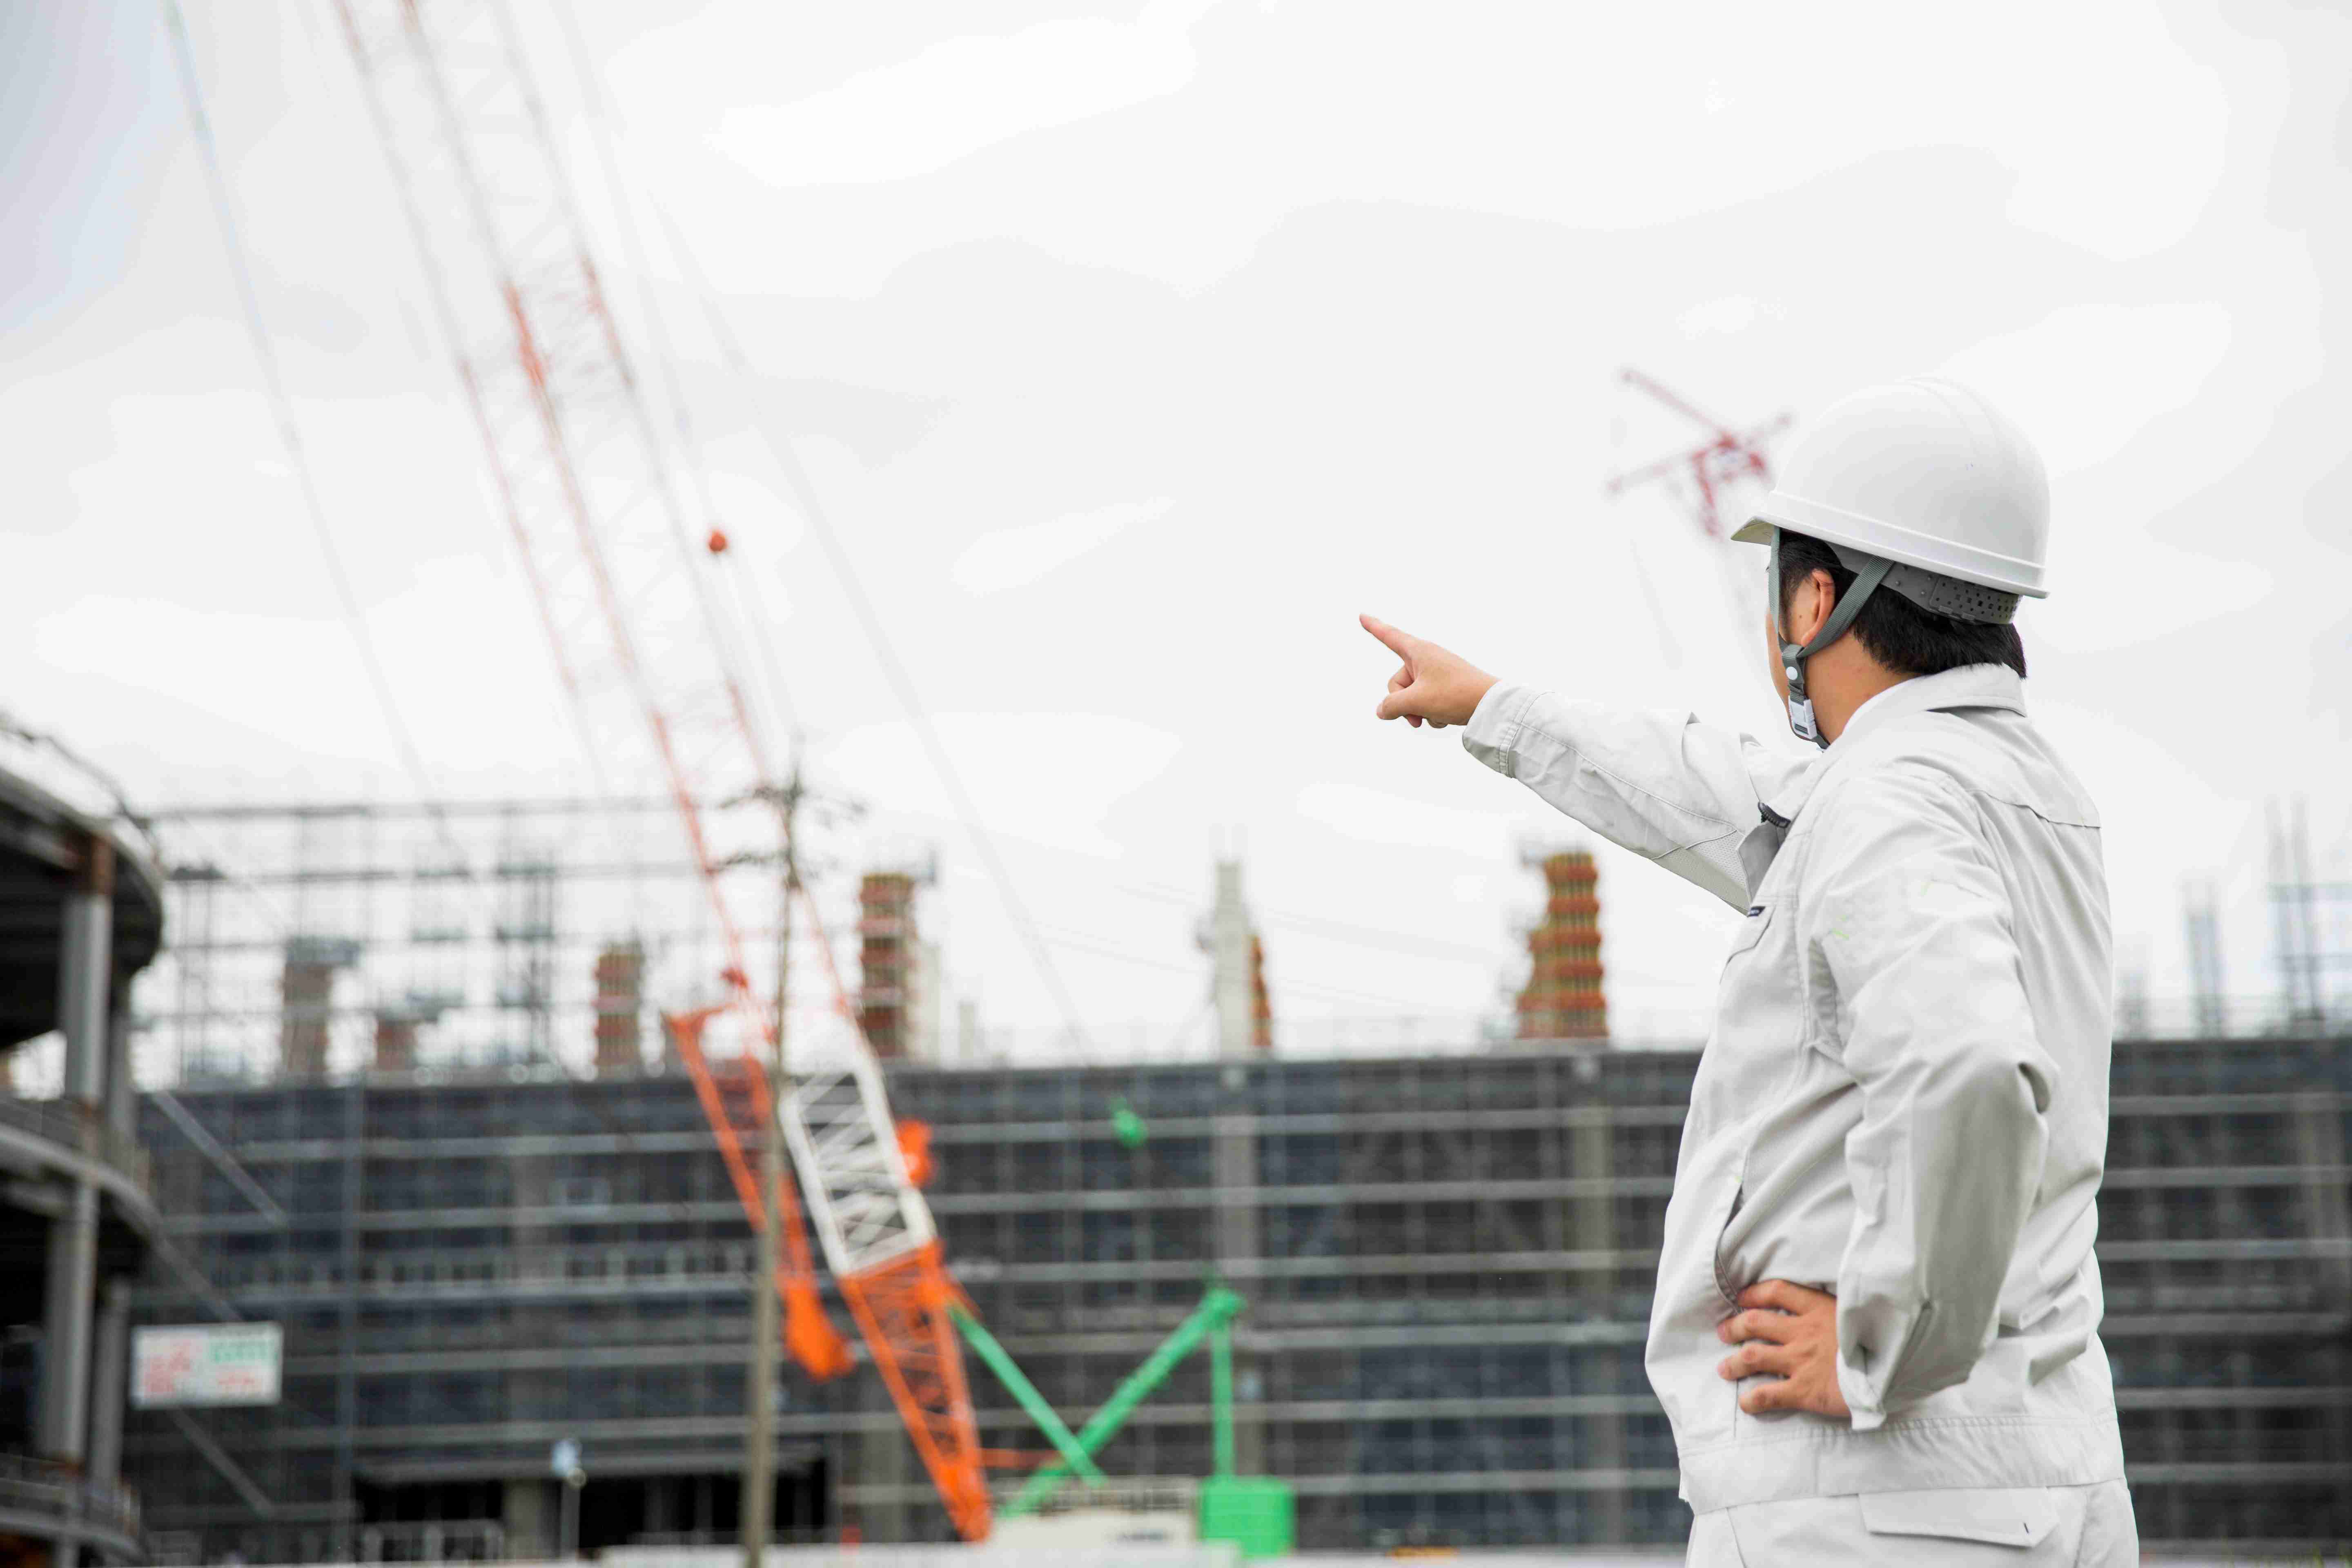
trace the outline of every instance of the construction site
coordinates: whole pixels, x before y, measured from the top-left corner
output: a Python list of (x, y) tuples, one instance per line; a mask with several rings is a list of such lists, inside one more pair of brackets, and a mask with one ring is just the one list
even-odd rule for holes
[[(470, 1561), (730, 1544), (740, 1536), (760, 1245), (730, 1162), (758, 1166), (757, 1122), (712, 1114), (747, 1065), (665, 1030), (642, 978), (706, 940), (686, 918), (614, 935), (607, 879), (630, 874), (551, 803), (455, 809), (444, 824), (359, 807), (159, 814), (166, 840), (235, 855), (236, 875), (184, 849), (168, 879), (169, 949), (139, 983), (137, 1051), (179, 1068), (140, 1104), (138, 1131), (172, 1264), (151, 1263), (137, 1292), (141, 1321), (267, 1321), (285, 1336), (281, 1397), (269, 1408), (133, 1412), (121, 1452), (157, 1562)], [(1535, 906), (1508, 1029), (1419, 1055), (1286, 1059), (1265, 1001), (1264, 943), (1230, 864), (1202, 898), (1217, 1038), (1198, 1060), (1019, 1067), (929, 1028), (919, 874), (887, 869), (860, 879), (856, 1011), (952, 1276), (977, 1321), (1053, 1412), (1097, 1410), (1218, 1291), (1239, 1296), (1224, 1372), (1197, 1354), (1167, 1366), (1107, 1445), (1090, 1511), (1139, 1520), (1191, 1519), (1218, 1476), (1281, 1478), (1301, 1550), (1674, 1546), (1687, 1529), (1670, 1435), (1641, 1366), (1651, 1285), (1696, 1050), (1621, 1048), (1607, 1037), (1601, 902), (1589, 854), (1531, 855)], [(2145, 1540), (2264, 1552), (2315, 1547), (2352, 1528), (2342, 1478), (2352, 1451), (2352, 1247), (2344, 1142), (2352, 1130), (2352, 1041), (2320, 1011), (2302, 1028), (2118, 1042), (2100, 1252), (2112, 1355)], [(772, 1539), (781, 1543), (947, 1542), (960, 1523), (870, 1349), (839, 1375), (811, 1376), (823, 1348), (773, 1373)], [(1055, 1451), (1016, 1391), (966, 1356), (973, 1434), (999, 1510)], [(447, 827), (488, 874), (479, 913), (453, 915), (413, 852)], [(840, 1292), (825, 1279), (815, 1316), (850, 1325)]]
[[(451, 682), (420, 701), (352, 563), (400, 550), (402, 518), (354, 524), (322, 473), (266, 302), (292, 298), (245, 198), (200, 26), (167, 0), (157, 68), (170, 71), (275, 440), (263, 470), (317, 542), (338, 672), (235, 733), (290, 754), (360, 711), (392, 789), (321, 784), (302, 767), (179, 770), (167, 734), (129, 726), (160, 787), (133, 795), (58, 729), (0, 721), (0, 1567), (604, 1561), (617, 1568), (887, 1562), (1150, 1568), (1491, 1552), (1512, 1563), (1673, 1561), (1693, 1531), (1673, 1430), (1644, 1365), (1664, 1228), (1703, 1049), (1719, 920), (1622, 890), (1612, 847), (1328, 777), (1279, 786), (1294, 829), (1337, 834), (1310, 912), (1256, 904), (1237, 763), (1170, 784), (1195, 823), (1045, 787), (1096, 750), (1164, 769), (1183, 743), (1123, 713), (1015, 714), (991, 687), (955, 726), (924, 701), (903, 652), (824, 496), (946, 423), (963, 391), (908, 392), (906, 435), (796, 446), (769, 404), (889, 397), (760, 364), (634, 149), (572, 16), (488, 0), (333, 0), (278, 39), (384, 176), (371, 210), (401, 242), (396, 309), (449, 470), (478, 489), (514, 602), (488, 616), (417, 596)], [(2133, 1510), (2150, 1561), (2307, 1560), (2352, 1542), (2352, 900), (2294, 800), (2249, 802), (2233, 881), (2179, 879), (2186, 974), (2154, 999), (2146, 936), (2118, 963), (2095, 1258)], [(1664, 456), (1613, 467), (1601, 498), (1672, 504), (1679, 608), (1669, 616), (1635, 544), (1634, 580), (1672, 671), (1684, 633), (1751, 649), (1759, 584), (1729, 547), (1794, 416), (1727, 420), (1641, 369), (1616, 369), (1611, 393), (1674, 434)], [(1163, 497), (993, 530), (938, 574), (984, 598), (1175, 504)], [(940, 660), (1038, 677), (1007, 630), (1035, 601), (941, 636)], [(1213, 840), (1182, 889), (1110, 869), (1127, 849), (1205, 827)], [(1055, 656), (1107, 667), (1157, 627), (1129, 594)], [(1445, 1015), (1362, 989), (1434, 954), (1470, 973)], [(1116, 934), (1072, 886), (1155, 900), (1190, 942)], [(760, 527), (809, 540), (821, 576), (741, 521), (740, 457), (760, 447)], [(1216, 628), (1261, 628), (1255, 540)], [(2271, 986), (2252, 994), (2221, 943), (2259, 921)], [(420, 739), (467, 705), (492, 740), (457, 758)], [(1160, 978), (1079, 991), (1059, 967), (1074, 952)], [(1740, 295), (1690, 312), (1685, 340), (1780, 309)], [(1288, 942), (1357, 943), (1347, 976), (1314, 980)], [(265, 628), (261, 668), (329, 662), (287, 626)], [(893, 716), (830, 710), (854, 656)], [(427, 459), (367, 435), (375, 487)], [(709, 341), (694, 363), (670, 332), (691, 302)], [(921, 546), (866, 521), (894, 576)], [(1013, 338), (982, 356), (1009, 386), (1030, 345)], [(1622, 956), (1706, 951), (1663, 979)], [(1136, 47), (1182, 43), (1151, 7)], [(1065, 879), (1034, 905), (1014, 863)], [(713, 386), (751, 412), (715, 434)], [(1378, 915), (1362, 890), (1410, 860)], [(1136, 994), (1134, 1021), (1087, 1015)]]

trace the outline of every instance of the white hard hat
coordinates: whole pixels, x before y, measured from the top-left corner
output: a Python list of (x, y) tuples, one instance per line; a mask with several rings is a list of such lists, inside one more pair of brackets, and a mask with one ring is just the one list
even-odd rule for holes
[(2042, 460), (2028, 438), (1977, 393), (1948, 379), (1922, 377), (1864, 390), (1836, 403), (1810, 424), (1780, 468), (1776, 487), (1732, 538), (1744, 542), (1769, 542), (1780, 527), (1896, 563), (1888, 585), (1914, 599), (1946, 598), (1928, 606), (1971, 619), (2008, 619), (2008, 615), (1969, 614), (1962, 589), (1920, 594), (1930, 585), (1901, 566), (2010, 595), (2042, 597), (2049, 515), (2048, 484)]

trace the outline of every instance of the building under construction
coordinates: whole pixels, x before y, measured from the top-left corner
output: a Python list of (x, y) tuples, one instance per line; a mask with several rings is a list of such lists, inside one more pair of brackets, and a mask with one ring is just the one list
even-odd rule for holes
[(133, 1289), (157, 1239), (158, 1219), (144, 1156), (137, 1142), (128, 1013), (131, 979), (152, 960), (163, 933), (165, 891), (150, 838), (126, 816), (111, 784), (48, 741), (0, 718), (0, 1088), (13, 1089), (19, 1064), (37, 1040), (54, 1042), (55, 1094), (37, 1100), (0, 1093), (0, 1563), (75, 1563), (142, 1562), (138, 1504), (121, 1475)]
[[(325, 805), (171, 812), (170, 949), (142, 980), (133, 1037), (153, 1084), (138, 1120), (173, 1269), (151, 1268), (138, 1294), (142, 1321), (266, 1319), (285, 1331), (283, 1401), (268, 1408), (134, 1415), (123, 1447), (152, 1551), (178, 1560), (404, 1560), (543, 1555), (563, 1545), (566, 1494), (550, 1462), (560, 1442), (578, 1446), (577, 1545), (731, 1540), (738, 1522), (755, 1244), (704, 1109), (650, 1013), (718, 963), (691, 889), (668, 874), (659, 814), (604, 837), (605, 806), (550, 801), (412, 810)], [(1234, 1353), (1238, 1469), (1294, 1483), (1302, 1546), (1675, 1542), (1685, 1530), (1670, 1436), (1641, 1369), (1651, 1281), (1695, 1052), (1614, 1048), (1602, 1037), (1597, 894), (1589, 857), (1546, 856), (1526, 987), (1513, 1024), (1412, 1055), (1285, 1058), (1238, 865), (1221, 866), (1202, 931), (1220, 1026), (1211, 1060), (1052, 1068), (946, 1066), (929, 1051), (919, 876), (887, 868), (858, 886), (859, 1010), (887, 1056), (896, 1113), (929, 1124), (932, 1208), (955, 1273), (986, 1322), (1059, 1412), (1089, 1413), (1220, 1279), (1247, 1298)], [(2145, 1539), (2306, 1548), (2352, 1533), (2352, 1219), (2347, 1219), (2352, 1047), (2325, 1008), (2278, 1034), (2119, 1046), (2101, 1249), (2113, 1355)], [(944, 1539), (949, 1521), (873, 1366), (817, 1385), (788, 1364), (778, 1387), (777, 1538)], [(1208, 1372), (1186, 1363), (1104, 1455), (1110, 1473), (1185, 1480), (1211, 1468)], [(1043, 1447), (1011, 1395), (971, 1363), (983, 1445), (1007, 1453)], [(777, 880), (773, 817), (740, 823), (735, 876)]]
[[(1570, 1044), (1415, 1058), (1224, 1061), (1078, 1069), (893, 1068), (893, 1100), (933, 1129), (933, 1206), (957, 1272), (983, 1318), (1059, 1411), (1089, 1412), (1219, 1278), (1249, 1300), (1235, 1342), (1241, 1470), (1295, 1482), (1303, 1546), (1678, 1542), (1685, 1529), (1669, 1432), (1641, 1370), (1652, 1271), (1695, 1055)], [(127, 1457), (157, 1541), (187, 1557), (239, 1551), (251, 1561), (544, 1552), (555, 1543), (554, 1443), (582, 1445), (581, 1544), (730, 1538), (740, 1458), (751, 1239), (685, 1079), (640, 1071), (586, 1084), (347, 1074), (327, 1082), (183, 1090), (177, 1102), (236, 1162), (237, 1180), (152, 1104), (142, 1120), (168, 1227), (230, 1310), (286, 1325), (285, 1402), (203, 1424), (205, 1446), (158, 1420), (134, 1421)], [(2352, 1532), (2352, 1255), (2344, 1150), (2352, 1107), (2352, 1038), (2322, 1036), (2120, 1046), (2101, 1249), (2113, 1355), (2144, 1539), (2308, 1550)], [(815, 1387), (788, 1370), (780, 1391), (779, 1537), (944, 1538), (946, 1520), (871, 1369)], [(1197, 1478), (1210, 1468), (1207, 1373), (1185, 1366), (1105, 1457), (1111, 1473)], [(972, 1368), (984, 1442), (1007, 1450), (1042, 1446), (1009, 1395)], [(209, 1309), (162, 1279), (144, 1310), (174, 1319)]]

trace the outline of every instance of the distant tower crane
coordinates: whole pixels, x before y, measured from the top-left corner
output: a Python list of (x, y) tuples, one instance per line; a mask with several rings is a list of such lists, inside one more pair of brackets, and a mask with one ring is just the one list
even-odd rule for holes
[[(782, 801), (778, 770), (745, 697), (738, 650), (711, 580), (713, 549), (687, 523), (671, 468), (611, 310), (550, 124), (503, 0), (337, 0), (341, 22), (487, 454), (488, 465), (593, 768), (607, 789), (667, 787), (706, 887), (726, 954), (722, 1015), (741, 1040), (772, 1045), (779, 1021), (752, 992), (743, 932), (753, 924), (724, 871), (757, 843), (740, 822), (706, 805), (753, 797)], [(835, 973), (826, 1026), (793, 1038), (792, 1076), (773, 1105), (827, 1263), (959, 1533), (975, 1541), (990, 1533), (991, 1508), (952, 1309), (961, 1296), (945, 1270), (929, 1208), (909, 1176), (877, 1067)], [(784, 1228), (800, 1253), (779, 1268), (795, 1353), (826, 1340), (796, 1216)], [(696, 1039), (684, 1054), (755, 1224), (757, 1190), (746, 1184), (736, 1115)], [(798, 901), (814, 925), (817, 911), (802, 887)]]
[(1730, 487), (1750, 479), (1769, 486), (1772, 477), (1764, 452), (1764, 445), (1788, 428), (1793, 416), (1785, 412), (1745, 432), (1736, 430), (1640, 371), (1629, 367), (1622, 370), (1620, 379), (1701, 426), (1707, 437), (1696, 446), (1611, 477), (1603, 486), (1604, 494), (1613, 498), (1643, 484), (1688, 479), (1694, 490), (1687, 502), (1694, 521), (1709, 541), (1722, 541), (1727, 535), (1720, 514), (1721, 499)]

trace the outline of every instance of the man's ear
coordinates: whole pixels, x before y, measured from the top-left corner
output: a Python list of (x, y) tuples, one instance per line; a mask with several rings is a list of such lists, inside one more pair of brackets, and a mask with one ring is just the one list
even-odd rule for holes
[(1808, 643), (1825, 622), (1834, 607), (1836, 594), (1835, 581), (1826, 570), (1817, 567), (1811, 571), (1790, 596), (1788, 630), (1790, 640), (1801, 647)]

